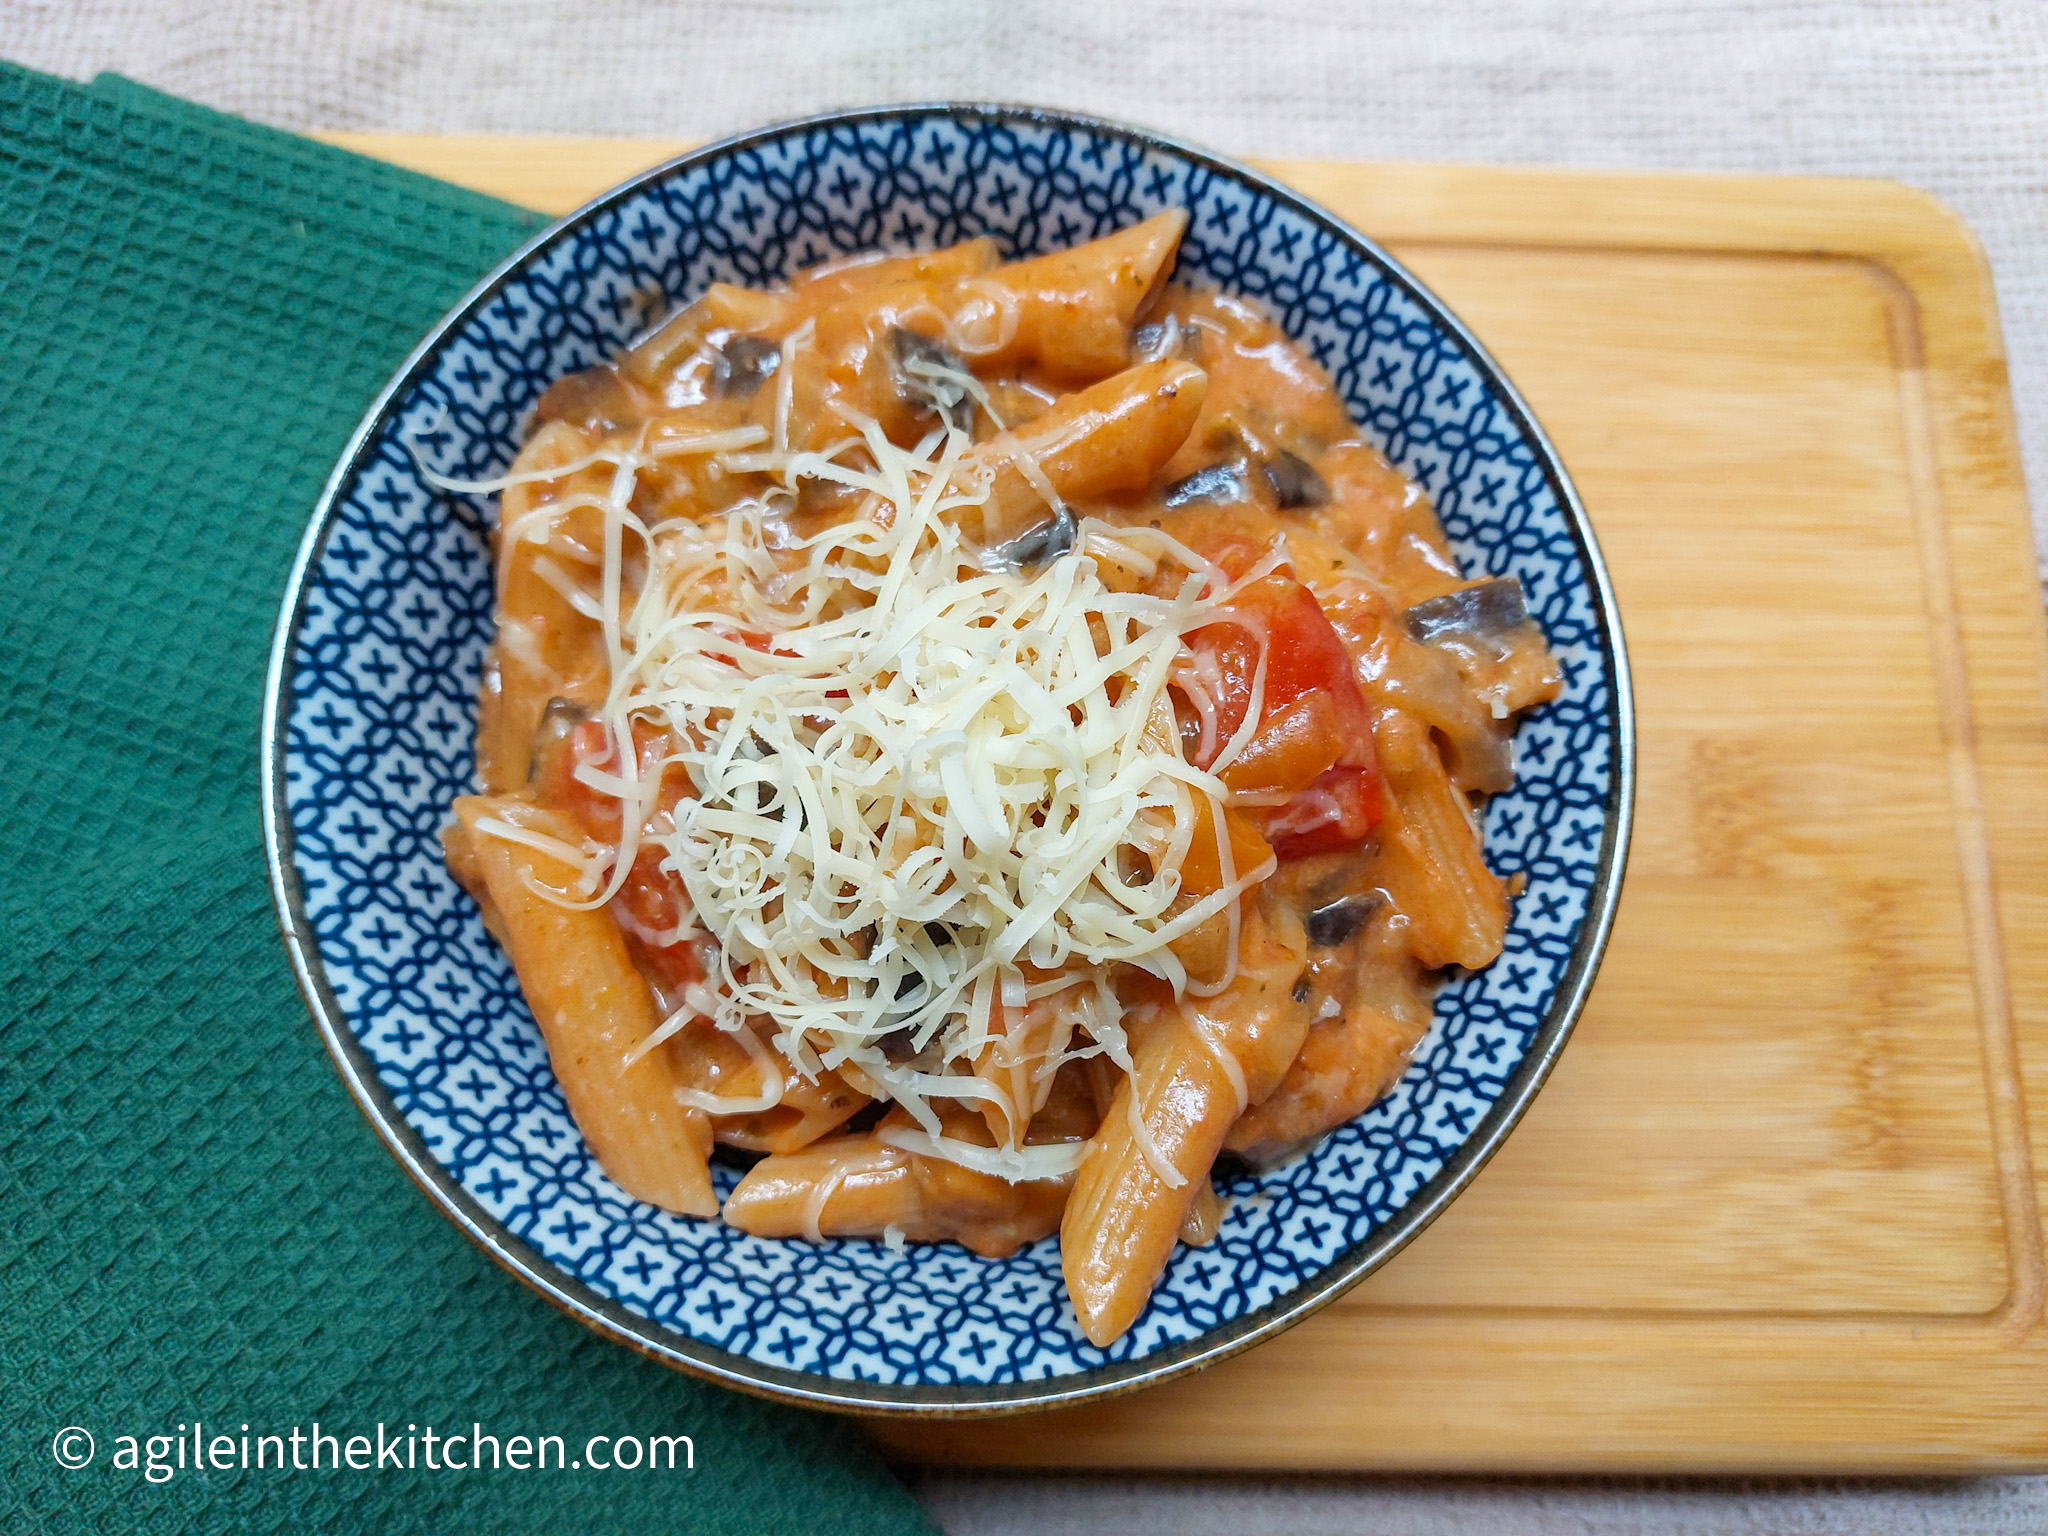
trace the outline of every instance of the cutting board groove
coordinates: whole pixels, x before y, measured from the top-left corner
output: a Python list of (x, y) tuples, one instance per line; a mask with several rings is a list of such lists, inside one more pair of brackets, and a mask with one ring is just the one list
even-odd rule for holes
[[(1612, 946), (1580, 1031), (1525, 1121), (1469, 1191), (1411, 1248), (1337, 1304), (1278, 1340), (1188, 1381), (1082, 1410), (1001, 1423), (878, 1426), (892, 1453), (937, 1463), (1081, 1467), (1905, 1472), (2048, 1468), (2048, 1363), (2040, 1196), (2048, 1141), (2048, 662), (1995, 306), (1981, 254), (1965, 227), (1931, 198), (1891, 183), (1288, 162), (1267, 167), (1386, 243), (1466, 319), (1530, 399), (1578, 481), (1612, 566), (1636, 675), (1642, 759), (1635, 850)], [(560, 212), (683, 146), (632, 140), (435, 139), (352, 134), (337, 142), (534, 206)]]

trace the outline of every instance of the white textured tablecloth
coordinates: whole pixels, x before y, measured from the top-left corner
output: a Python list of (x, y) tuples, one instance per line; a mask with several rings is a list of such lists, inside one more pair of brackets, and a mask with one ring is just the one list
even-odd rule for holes
[[(0, 0), (0, 55), (76, 78), (109, 69), (262, 121), (292, 128), (709, 136), (833, 106), (935, 97), (1001, 99), (1073, 107), (1168, 130), (1234, 154), (1535, 163), (1884, 176), (1923, 186), (1955, 206), (1984, 240), (1999, 287), (2029, 480), (2048, 486), (2048, 0), (1490, 0), (1349, 4), (1336, 0), (1111, 0), (795, 3), (778, 0), (494, 0)], [(1685, 1533), (1999, 1533), (2048, 1533), (2048, 1479), (1898, 1484), (1003, 1478), (921, 1473), (918, 1493), (954, 1533), (1328, 1533)], [(2048, 497), (2035, 498), (2036, 545), (2048, 548)]]

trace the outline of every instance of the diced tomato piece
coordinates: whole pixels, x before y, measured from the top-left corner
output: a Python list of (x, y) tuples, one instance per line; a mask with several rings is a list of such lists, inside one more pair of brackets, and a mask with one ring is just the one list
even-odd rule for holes
[(630, 950), (644, 974), (671, 996), (693, 982), (703, 981), (706, 975), (697, 945), (687, 940), (658, 945), (650, 936), (668, 935), (680, 927), (687, 908), (687, 898), (674, 876), (661, 868), (661, 850), (644, 844), (637, 853), (632, 869), (610, 905), (618, 911)]
[[(1307, 586), (1275, 574), (1252, 583), (1232, 599), (1224, 613), (1187, 637), (1216, 696), (1217, 750), (1242, 727), (1261, 654), (1266, 661), (1259, 724), (1244, 749), (1220, 775), (1233, 790), (1293, 796), (1265, 819), (1264, 836), (1278, 858), (1287, 859), (1352, 846), (1364, 839), (1383, 814), (1383, 790), (1368, 705), (1348, 648)], [(1247, 540), (1230, 536), (1202, 553), (1237, 579), (1261, 552)]]
[[(568, 814), (595, 840), (616, 845), (623, 835), (620, 799), (580, 780), (575, 770), (585, 762), (603, 773), (618, 775), (620, 766), (603, 721), (591, 718), (576, 725), (561, 744), (547, 751), (541, 760), (537, 788), (540, 803)], [(658, 727), (635, 718), (631, 725), (642, 779), (659, 773), (669, 748), (668, 734)], [(679, 782), (664, 782), (657, 804), (671, 810), (682, 795)]]
[[(662, 849), (645, 841), (638, 848), (631, 868), (611, 903), (637, 964), (648, 979), (671, 995), (705, 976), (701, 954), (693, 942), (658, 944), (651, 937), (675, 933), (688, 909), (687, 896), (674, 876), (661, 868)], [(602, 721), (584, 720), (543, 756), (536, 790), (541, 803), (570, 815), (587, 836), (616, 848), (622, 836), (622, 801), (577, 779), (575, 769), (586, 761), (604, 773), (617, 773), (617, 759)], [(643, 776), (658, 772), (668, 749), (667, 736), (657, 728), (636, 720), (633, 729)], [(670, 810), (679, 796), (664, 785), (661, 803)]]
[(1268, 715), (1311, 692), (1326, 692), (1341, 711), (1346, 728), (1370, 732), (1370, 719), (1351, 655), (1312, 592), (1300, 583), (1274, 575), (1252, 585), (1231, 605), (1257, 613), (1264, 619), (1267, 635), (1267, 672), (1263, 714)]
[(764, 632), (749, 630), (738, 630), (731, 632), (733, 638), (738, 639), (745, 647), (765, 655), (776, 655), (786, 657), (794, 657), (797, 653), (788, 649), (776, 648), (774, 644), (774, 637)]
[[(1252, 584), (1230, 602), (1225, 614), (1242, 614), (1244, 623), (1225, 616), (1195, 631), (1188, 640), (1220, 687), (1217, 706), (1219, 746), (1242, 726), (1263, 644), (1266, 668), (1259, 729), (1226, 777), (1236, 788), (1303, 790), (1333, 765), (1363, 767), (1374, 763), (1371, 717), (1351, 655), (1311, 591), (1299, 582), (1273, 575)], [(1270, 728), (1276, 739), (1261, 741)]]
[(1239, 580), (1266, 551), (1267, 547), (1242, 534), (1224, 534), (1210, 539), (1202, 545), (1199, 552), (1233, 581)]
[(1196, 766), (1204, 767), (1243, 724), (1258, 659), (1258, 644), (1256, 637), (1239, 624), (1221, 621), (1208, 624), (1190, 634), (1187, 642), (1203, 663), (1217, 716), (1214, 749), (1196, 758)]
[(674, 878), (661, 868), (661, 849), (644, 843), (637, 852), (632, 868), (613, 902), (622, 907), (635, 924), (651, 933), (666, 933), (674, 930), (682, 919), (685, 898)]
[(616, 758), (603, 722), (592, 718), (573, 726), (565, 741), (545, 754), (536, 788), (542, 803), (570, 815), (590, 838), (615, 845), (622, 835), (621, 802), (583, 783), (575, 774), (578, 767), (587, 762), (608, 773), (616, 768)]
[(1376, 767), (1339, 766), (1331, 769), (1275, 812), (1268, 821), (1264, 832), (1278, 858), (1285, 860), (1351, 847), (1364, 840), (1384, 813), (1381, 779)]

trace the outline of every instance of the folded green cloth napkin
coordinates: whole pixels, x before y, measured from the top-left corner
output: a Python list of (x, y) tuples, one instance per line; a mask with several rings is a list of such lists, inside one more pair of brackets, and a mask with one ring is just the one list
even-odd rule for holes
[[(89, 89), (0, 65), (0, 753), (11, 810), (0, 934), (0, 1422), (0, 1530), (186, 1532), (900, 1532), (931, 1528), (853, 1426), (714, 1389), (634, 1356), (559, 1315), (479, 1254), (416, 1192), (350, 1104), (292, 984), (265, 886), (258, 809), (258, 714), (267, 646), (291, 556), (323, 479), (372, 395), (422, 332), (489, 266), (542, 222), (538, 215), (106, 78)], [(416, 1434), (411, 1468), (242, 1469), (240, 1437), (313, 1431), (560, 1438), (576, 1459), (591, 1436), (690, 1435), (695, 1470), (428, 1470)], [(211, 1464), (193, 1466), (195, 1422)]]

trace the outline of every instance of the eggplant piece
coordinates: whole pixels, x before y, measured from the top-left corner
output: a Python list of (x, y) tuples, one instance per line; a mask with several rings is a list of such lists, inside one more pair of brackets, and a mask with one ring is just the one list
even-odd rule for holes
[(1200, 362), (1200, 333), (1195, 327), (1183, 324), (1173, 315), (1137, 326), (1132, 332), (1131, 347), (1134, 361), (1141, 363), (1176, 357), (1195, 362)]
[(564, 697), (554, 696), (548, 700), (540, 719), (538, 735), (541, 740), (551, 743), (567, 736), (574, 727), (590, 718), (590, 710)]
[(1377, 892), (1349, 896), (1313, 909), (1305, 916), (1305, 928), (1311, 946), (1327, 948), (1342, 944), (1355, 935), (1371, 918), (1383, 903), (1383, 899)]
[(1432, 643), (1446, 636), (1473, 636), (1500, 637), (1530, 621), (1520, 583), (1514, 578), (1494, 578), (1419, 603), (1406, 610), (1403, 620), (1410, 636), (1418, 642)]
[(1261, 470), (1273, 492), (1280, 510), (1290, 510), (1327, 504), (1330, 498), (1329, 487), (1320, 474), (1303, 459), (1283, 449), (1276, 449), (1273, 454), (1262, 461)]
[(1163, 504), (1170, 509), (1204, 502), (1222, 504), (1240, 503), (1248, 499), (1248, 486), (1245, 468), (1241, 462), (1227, 461), (1197, 470), (1168, 486), (1163, 493)]
[(539, 775), (546, 754), (561, 745), (580, 724), (589, 718), (590, 711), (566, 698), (555, 696), (548, 701), (538, 722), (530, 751), (528, 781), (533, 782)]
[(931, 1000), (919, 975), (910, 973), (898, 981), (892, 1014), (903, 1022), (878, 1037), (874, 1043), (887, 1061), (896, 1066), (911, 1065), (922, 1071), (937, 1072), (943, 1069), (943, 1058), (935, 1035), (920, 1046), (917, 1039), (924, 1022), (921, 1017)]
[(906, 1024), (881, 1036), (875, 1042), (885, 1059), (893, 1065), (931, 1074), (940, 1074), (944, 1068), (944, 1060), (934, 1039), (920, 1048), (915, 1043), (916, 1028)]
[(982, 561), (984, 569), (1017, 571), (1049, 562), (1070, 554), (1078, 541), (1078, 524), (1072, 513), (1063, 507), (1059, 512), (1011, 539), (984, 551)]
[(713, 392), (723, 397), (750, 397), (779, 369), (782, 351), (776, 343), (759, 337), (737, 334), (715, 350), (711, 378)]
[(557, 378), (542, 395), (534, 408), (534, 426), (556, 421), (603, 433), (633, 424), (640, 419), (640, 407), (616, 370), (608, 365), (601, 365)]
[(947, 369), (966, 372), (964, 362), (941, 343), (902, 326), (891, 326), (887, 336), (893, 362), (900, 370), (917, 363), (927, 370)]
[(890, 368), (898, 394), (909, 403), (934, 412), (962, 431), (971, 431), (975, 403), (963, 388), (940, 375), (949, 372), (967, 375), (970, 371), (964, 361), (941, 343), (897, 325), (887, 332)]
[(852, 512), (866, 494), (862, 490), (836, 482), (805, 476), (798, 479), (794, 512), (798, 518), (836, 520)]
[(911, 1021), (883, 1035), (877, 1042), (885, 1057), (893, 1062), (902, 1063), (915, 1053), (912, 1042), (917, 1014), (924, 1004), (925, 981), (921, 973), (912, 969), (898, 978), (892, 1000), (892, 1012)]

